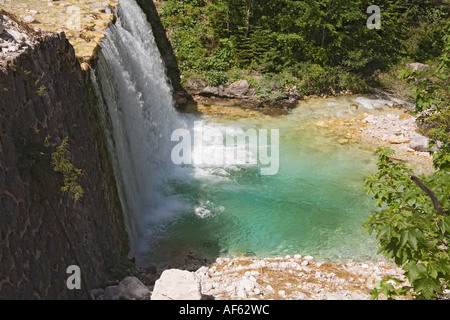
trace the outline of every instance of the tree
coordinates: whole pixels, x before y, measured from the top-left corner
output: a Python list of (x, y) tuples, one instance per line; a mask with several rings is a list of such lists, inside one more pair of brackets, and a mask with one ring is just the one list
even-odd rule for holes
[(450, 122), (449, 105), (450, 89), (449, 85), (450, 49), (450, 22), (446, 26), (447, 34), (444, 39), (445, 46), (438, 67), (431, 78), (416, 80), (419, 74), (406, 70), (402, 75), (415, 82), (413, 89), (417, 101), (416, 113), (425, 133), (433, 140), (431, 146), (438, 149), (432, 153), (436, 172), (427, 176), (417, 176), (402, 163), (396, 163), (389, 158), (393, 151), (389, 149), (379, 150), (378, 172), (367, 178), (365, 188), (368, 193), (372, 193), (380, 210), (370, 216), (364, 224), (364, 233), (376, 233), (380, 248), (379, 252), (394, 260), (397, 265), (403, 268), (411, 286), (404, 285), (397, 291), (389, 281), (401, 283), (399, 279), (388, 279), (378, 284), (372, 292), (374, 299), (382, 292), (390, 298), (409, 293), (419, 299), (433, 299), (450, 286), (450, 256), (449, 252), (450, 238)]

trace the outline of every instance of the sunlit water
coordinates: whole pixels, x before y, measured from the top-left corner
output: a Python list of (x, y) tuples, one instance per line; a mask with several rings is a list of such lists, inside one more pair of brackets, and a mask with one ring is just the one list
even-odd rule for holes
[(364, 97), (348, 97), (324, 100), (316, 100), (305, 103), (285, 116), (277, 117), (268, 116), (236, 118), (203, 117), (204, 125), (217, 128), (268, 129), (280, 129), (280, 166), (278, 174), (264, 177), (260, 172), (260, 165), (194, 166), (183, 169), (191, 172), (171, 181), (173, 188), (190, 204), (189, 209), (167, 222), (161, 230), (161, 239), (155, 247), (153, 261), (164, 260), (177, 255), (189, 252), (208, 257), (244, 255), (248, 256), (265, 257), (299, 254), (312, 255), (318, 260), (342, 262), (351, 260), (369, 262), (377, 260), (377, 246), (373, 237), (362, 234), (362, 224), (374, 208), (372, 200), (363, 191), (364, 178), (376, 170), (376, 159), (373, 153), (353, 144), (340, 145), (337, 137), (327, 136), (325, 132), (314, 126), (314, 122), (328, 117), (343, 116), (357, 112), (350, 104), (366, 105), (359, 112), (367, 111), (371, 106), (360, 101)]
[[(203, 257), (234, 256), (242, 255), (264, 257), (292, 254), (313, 255), (318, 260), (341, 261), (373, 261), (376, 257), (377, 246), (373, 237), (362, 235), (362, 224), (373, 209), (373, 202), (362, 190), (364, 178), (375, 170), (375, 156), (354, 144), (340, 145), (336, 137), (330, 136), (312, 124), (326, 118), (378, 108), (387, 102), (363, 97), (352, 97), (323, 100), (311, 100), (286, 115), (277, 117), (264, 116), (240, 117), (199, 116), (191, 114), (180, 114), (175, 111), (170, 88), (159, 51), (145, 16), (134, 0), (122, 0), (119, 6), (117, 22), (106, 31), (96, 70), (92, 75), (99, 102), (99, 109), (106, 136), (123, 209), (131, 248), (139, 265), (157, 263), (189, 253)], [(170, 153), (177, 144), (170, 139), (173, 131), (181, 128), (194, 132), (196, 120), (205, 127), (220, 130), (279, 129), (279, 169), (276, 175), (261, 175), (261, 164), (248, 165), (224, 164), (208, 165), (174, 165)], [(198, 147), (193, 150), (193, 157), (212, 157), (217, 146), (224, 142), (220, 140), (205, 146), (202, 153)], [(360, 106), (357, 111), (352, 104)]]

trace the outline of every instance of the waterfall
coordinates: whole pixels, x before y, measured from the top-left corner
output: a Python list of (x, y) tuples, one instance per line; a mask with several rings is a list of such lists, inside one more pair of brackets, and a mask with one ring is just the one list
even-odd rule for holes
[[(234, 256), (247, 252), (264, 257), (298, 253), (340, 259), (376, 256), (375, 239), (362, 238), (360, 228), (364, 217), (373, 209), (371, 200), (362, 193), (361, 182), (375, 164), (376, 159), (357, 146), (338, 144), (334, 137), (319, 133), (315, 124), (323, 115), (335, 114), (339, 116), (349, 112), (368, 112), (379, 107), (378, 101), (345, 97), (319, 101), (309, 100), (310, 106), (294, 110), (284, 117), (255, 117), (238, 121), (232, 117), (228, 119), (182, 114), (176, 111), (172, 97), (172, 88), (166, 75), (164, 65), (146, 16), (134, 0), (121, 0), (117, 12), (117, 21), (106, 30), (96, 69), (92, 73), (93, 86), (98, 96), (98, 107), (108, 146), (122, 206), (131, 249), (136, 258), (136, 263), (144, 267), (191, 251), (202, 257)], [(272, 139), (261, 139), (261, 133), (270, 131), (279, 128), (283, 155), (277, 174), (265, 176), (261, 171), (267, 164), (269, 146), (271, 157), (278, 154), (278, 138), (276, 153)], [(191, 136), (192, 153), (187, 152), (194, 161), (177, 166), (172, 159), (172, 152), (179, 144), (171, 139), (176, 131), (182, 136)], [(231, 153), (249, 159), (249, 163), (225, 161)], [(258, 141), (258, 149), (247, 149), (247, 132), (250, 141)], [(362, 106), (356, 111), (351, 108), (356, 103)]]
[[(157, 237), (154, 233), (161, 219), (166, 219), (183, 203), (169, 188), (167, 182), (169, 178), (168, 174), (175, 170), (170, 159), (170, 137), (174, 129), (186, 127), (186, 123), (176, 111), (172, 97), (172, 89), (167, 78), (164, 65), (149, 24), (144, 13), (134, 0), (121, 0), (117, 12), (117, 21), (105, 31), (106, 37), (102, 42), (96, 73), (93, 76), (94, 87), (99, 98), (99, 108), (107, 138), (120, 196), (125, 216), (125, 223), (130, 240), (130, 247), (136, 257), (137, 263), (144, 263), (143, 258)], [(166, 207), (169, 202), (171, 210)]]

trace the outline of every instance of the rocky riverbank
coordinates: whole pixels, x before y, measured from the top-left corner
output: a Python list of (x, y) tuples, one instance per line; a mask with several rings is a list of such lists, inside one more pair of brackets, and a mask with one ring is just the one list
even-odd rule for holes
[(415, 118), (409, 110), (401, 104), (396, 105), (391, 102), (387, 101), (387, 104), (371, 110), (358, 110), (359, 105), (351, 105), (353, 111), (342, 115), (324, 119), (316, 122), (315, 124), (318, 128), (328, 131), (329, 134), (335, 135), (338, 143), (343, 144), (356, 143), (367, 149), (374, 151), (380, 148), (389, 147), (395, 151), (393, 159), (404, 162), (407, 166), (413, 169), (419, 174), (434, 172), (432, 157), (427, 150), (429, 146), (429, 139), (420, 133), (420, 129)]
[[(198, 260), (191, 259), (183, 266), (179, 265), (177, 270), (167, 264), (145, 269), (136, 268), (135, 279), (126, 278), (123, 282), (113, 284), (103, 289), (93, 290), (98, 300), (136, 299), (141, 300), (295, 300), (370, 300), (370, 292), (376, 282), (387, 277), (405, 278), (402, 270), (388, 263), (383, 262), (372, 264), (350, 262), (345, 264), (325, 262), (316, 262), (312, 256), (293, 255), (284, 257), (259, 259), (247, 257), (237, 258), (218, 258), (214, 263), (202, 267)], [(134, 291), (138, 293), (129, 293)]]

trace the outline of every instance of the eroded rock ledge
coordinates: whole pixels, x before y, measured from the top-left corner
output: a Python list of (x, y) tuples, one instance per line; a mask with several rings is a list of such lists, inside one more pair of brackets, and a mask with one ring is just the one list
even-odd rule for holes
[[(136, 277), (142, 280), (133, 280), (139, 284), (133, 297), (140, 296), (142, 300), (288, 300), (366, 300), (370, 299), (370, 292), (376, 282), (387, 277), (393, 277), (405, 280), (404, 271), (390, 264), (381, 262), (371, 264), (350, 262), (343, 264), (324, 262), (316, 262), (312, 256), (293, 255), (284, 257), (259, 259), (247, 257), (237, 258), (218, 258), (210, 266), (201, 266), (201, 261), (192, 260), (183, 265), (178, 265), (179, 270), (169, 264), (156, 266), (149, 268), (136, 268)], [(129, 276), (123, 281), (111, 285), (104, 289), (95, 290), (98, 294), (95, 299), (104, 300), (118, 300), (130, 295), (128, 289), (124, 290), (124, 283), (130, 283)], [(145, 287), (149, 289), (152, 293), (150, 298)], [(140, 292), (146, 292), (146, 294), (136, 294)]]
[(35, 31), (55, 32), (57, 33), (64, 32), (67, 38), (75, 49), (75, 54), (82, 64), (83, 69), (87, 69), (89, 64), (96, 56), (101, 39), (105, 36), (102, 31), (115, 19), (113, 11), (118, 4), (118, 0), (19, 0), (3, 0), (1, 3), (1, 8), (13, 14)]

